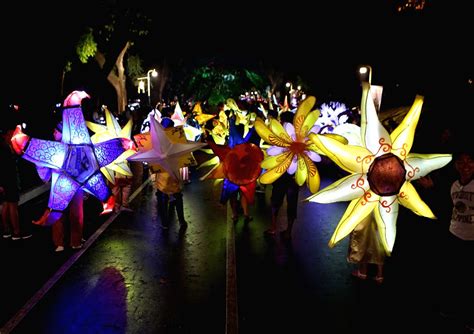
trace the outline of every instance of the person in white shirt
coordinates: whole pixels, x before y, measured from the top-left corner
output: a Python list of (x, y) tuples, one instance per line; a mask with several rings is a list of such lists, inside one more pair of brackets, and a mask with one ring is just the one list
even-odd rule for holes
[(474, 291), (473, 287), (474, 277), (474, 272), (472, 268), (474, 257), (474, 182), (473, 178), (474, 168), (474, 156), (473, 152), (463, 152), (455, 155), (454, 162), (456, 170), (459, 176), (457, 180), (452, 183), (451, 190), (451, 195), (453, 207), (449, 229), (450, 233), (446, 250), (448, 255), (446, 263), (442, 269), (447, 271), (447, 276), (444, 299), (442, 303), (441, 314), (443, 316), (455, 317), (460, 321), (464, 322), (467, 329), (474, 332)]

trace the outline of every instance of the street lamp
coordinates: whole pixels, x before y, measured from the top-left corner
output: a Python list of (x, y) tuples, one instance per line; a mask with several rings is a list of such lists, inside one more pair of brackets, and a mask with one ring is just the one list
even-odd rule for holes
[(372, 70), (371, 66), (367, 65), (364, 65), (359, 68), (359, 73), (364, 76), (367, 75), (368, 79), (368, 83), (371, 84), (372, 74)]
[(147, 75), (147, 80), (148, 96), (148, 100), (150, 107), (151, 105), (151, 97), (150, 80), (150, 73), (153, 77), (157, 77), (158, 76), (158, 72), (154, 69), (150, 69), (152, 70), (148, 70)]
[(139, 92), (144, 88), (142, 85), (142, 80), (146, 80), (147, 82), (147, 90), (148, 102), (150, 106), (151, 104), (151, 81), (150, 74), (152, 77), (156, 77), (158, 76), (158, 72), (154, 69), (149, 69), (151, 70), (148, 70), (146, 77), (140, 77), (136, 79), (140, 81), (139, 82), (138, 90)]
[(376, 85), (372, 85), (371, 83), (372, 75), (372, 67), (369, 65), (362, 65), (359, 69), (359, 73), (364, 76), (367, 76), (367, 82), (369, 83), (370, 87), (369, 93), (374, 102), (375, 107), (377, 112), (381, 111), (380, 110), (382, 94), (383, 90), (383, 86)]

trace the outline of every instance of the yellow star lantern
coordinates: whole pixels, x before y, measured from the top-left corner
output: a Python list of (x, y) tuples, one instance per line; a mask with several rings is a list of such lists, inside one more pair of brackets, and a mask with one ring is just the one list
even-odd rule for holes
[(315, 97), (309, 95), (299, 106), (293, 120), (293, 124), (289, 123), (282, 124), (275, 119), (270, 119), (268, 127), (261, 118), (257, 118), (255, 124), (255, 128), (257, 132), (264, 141), (272, 145), (267, 151), (268, 156), (262, 162), (261, 167), (266, 170), (259, 179), (262, 184), (271, 184), (285, 173), (294, 174), (297, 184), (301, 186), (306, 181), (308, 187), (312, 193), (316, 192), (319, 188), (320, 184), (320, 177), (315, 162), (321, 161), (320, 152), (314, 144), (308, 139), (308, 135), (319, 116), (319, 110), (311, 110), (316, 101)]
[(128, 163), (127, 158), (135, 153), (133, 142), (131, 139), (131, 133), (133, 122), (131, 118), (122, 129), (117, 120), (108, 109), (105, 109), (106, 125), (103, 125), (87, 121), (86, 122), (87, 127), (95, 134), (90, 137), (93, 144), (104, 142), (116, 138), (124, 138), (129, 140), (130, 144), (129, 148), (125, 151), (111, 163), (101, 168), (102, 172), (111, 183), (115, 183), (114, 171), (127, 176), (133, 176)]
[(226, 99), (225, 108), (227, 110), (232, 110), (236, 118), (236, 125), (241, 124), (248, 125), (248, 120), (249, 116), (247, 111), (243, 110), (240, 110), (235, 100), (231, 98)]
[(194, 107), (192, 112), (195, 116), (194, 118), (197, 120), (200, 125), (204, 124), (209, 120), (215, 117), (216, 117), (216, 115), (203, 113), (202, 110), (201, 103), (199, 102), (197, 102)]
[(351, 201), (334, 232), (328, 245), (332, 247), (346, 236), (369, 215), (373, 213), (384, 248), (390, 254), (394, 245), (396, 234), (396, 222), (400, 204), (411, 210), (418, 215), (434, 219), (436, 218), (428, 206), (421, 199), (411, 182), (426, 175), (432, 171), (447, 165), (451, 159), (451, 154), (421, 154), (409, 153), (412, 147), (415, 131), (421, 112), (423, 101), (423, 96), (417, 96), (411, 108), (403, 120), (390, 135), (380, 122), (377, 115), (374, 103), (369, 94), (370, 87), (369, 83), (364, 83), (361, 105), (361, 141), (363, 146), (345, 145), (333, 139), (319, 135), (310, 134), (310, 139), (332, 160), (340, 167), (351, 174), (310, 196), (307, 200), (320, 203), (329, 203), (341, 201)]

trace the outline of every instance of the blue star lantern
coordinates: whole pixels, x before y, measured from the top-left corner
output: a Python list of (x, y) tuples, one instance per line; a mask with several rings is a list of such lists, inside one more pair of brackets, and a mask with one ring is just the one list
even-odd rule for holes
[[(68, 106), (69, 97), (65, 103), (62, 116), (63, 122), (62, 138), (61, 142), (31, 138), (21, 133), (16, 133), (12, 140), (16, 141), (17, 152), (21, 149), (23, 158), (36, 164), (40, 177), (46, 182), (51, 176), (51, 189), (48, 206), (51, 210), (48, 217), (44, 220), (44, 225), (52, 225), (60, 218), (79, 188), (97, 197), (100, 201), (105, 202), (109, 199), (111, 192), (101, 172), (100, 168), (108, 165), (124, 152), (121, 139), (115, 138), (101, 143), (93, 144), (90, 138), (89, 134), (80, 105)], [(82, 92), (72, 92), (77, 94)]]

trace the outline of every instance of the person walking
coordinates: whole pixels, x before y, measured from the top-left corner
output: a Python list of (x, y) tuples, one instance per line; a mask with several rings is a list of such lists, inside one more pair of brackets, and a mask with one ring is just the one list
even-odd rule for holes
[(376, 266), (376, 274), (374, 279), (377, 284), (382, 284), (384, 280), (384, 265), (386, 254), (382, 244), (375, 220), (372, 214), (370, 214), (356, 226), (350, 234), (349, 246), (348, 247), (347, 261), (357, 265), (357, 268), (352, 271), (352, 276), (353, 276), (363, 281), (369, 277), (369, 266), (374, 265)]
[[(72, 249), (81, 249), (85, 241), (83, 238), (83, 206), (84, 194), (82, 188), (79, 188), (69, 204), (65, 212), (52, 226), (52, 238), (55, 248), (55, 252), (62, 252), (65, 248), (65, 221), (67, 216), (69, 219), (69, 224), (70, 236), (69, 241)], [(53, 136), (56, 141), (62, 141), (62, 121), (56, 125), (53, 131)], [(47, 208), (41, 218), (32, 223), (42, 226), (49, 215), (51, 209)]]
[(456, 318), (460, 321), (464, 322), (466, 329), (472, 332), (474, 331), (474, 291), (472, 288), (472, 282), (474, 282), (474, 274), (471, 267), (474, 256), (474, 182), (473, 178), (474, 172), (474, 153), (471, 151), (467, 152), (461, 152), (454, 155), (454, 165), (459, 177), (452, 184), (450, 192), (453, 206), (449, 229), (450, 234), (445, 249), (447, 252), (447, 257), (445, 258), (443, 271), (445, 276), (441, 306), (440, 315), (444, 317), (449, 317)]
[(11, 144), (11, 139), (16, 127), (15, 121), (7, 117), (2, 123), (0, 130), (0, 160), (2, 163), (2, 171), (0, 174), (0, 195), (2, 207), (1, 214), (3, 226), (3, 238), (6, 239), (10, 238), (14, 241), (31, 238), (32, 234), (22, 231), (19, 216), (20, 183), (17, 162), (18, 157)]

